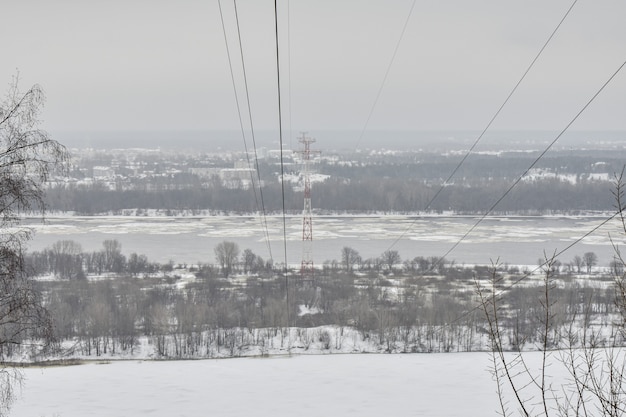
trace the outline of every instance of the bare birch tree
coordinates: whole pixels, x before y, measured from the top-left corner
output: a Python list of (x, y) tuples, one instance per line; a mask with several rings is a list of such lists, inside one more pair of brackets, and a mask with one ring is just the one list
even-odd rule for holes
[[(35, 212), (44, 215), (44, 185), (51, 175), (64, 172), (68, 152), (61, 144), (49, 138), (48, 134), (38, 128), (39, 121), (38, 116), (44, 102), (44, 93), (37, 84), (23, 94), (18, 88), (18, 77), (14, 77), (7, 94), (0, 103), (0, 360), (11, 354), (13, 350), (30, 340), (41, 340), (43, 344), (51, 339), (51, 320), (42, 305), (40, 294), (33, 288), (25, 268), (23, 253), (25, 244), (31, 238), (31, 230), (19, 226), (23, 214)], [(15, 396), (15, 387), (21, 383), (20, 374), (14, 369), (8, 368), (0, 364), (0, 416), (8, 412)]]

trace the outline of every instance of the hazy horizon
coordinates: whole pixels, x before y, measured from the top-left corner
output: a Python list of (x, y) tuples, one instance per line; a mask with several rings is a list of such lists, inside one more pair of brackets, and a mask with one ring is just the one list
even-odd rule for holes
[[(92, 148), (101, 149), (132, 148), (193, 149), (205, 151), (244, 151), (244, 144), (241, 131), (233, 130), (177, 130), (71, 130), (51, 131), (52, 137), (70, 148)], [(305, 132), (316, 140), (314, 147), (318, 149), (347, 150), (386, 149), (435, 151), (450, 150), (467, 150), (482, 132), (469, 130), (368, 130), (361, 136), (361, 131), (344, 129)], [(496, 130), (485, 133), (477, 150), (526, 150), (539, 148), (555, 139), (560, 131), (536, 130)], [(568, 149), (579, 148), (608, 149), (626, 147), (626, 130), (614, 130), (576, 131), (566, 131), (554, 149)], [(256, 146), (271, 149), (279, 149), (279, 134), (277, 130), (262, 130), (255, 131)], [(285, 149), (299, 149), (298, 138), (302, 132), (283, 132), (283, 144)], [(246, 142), (249, 149), (253, 148), (252, 136), (246, 132)]]
[[(492, 0), (431, 2), (398, 1), (392, 2), (278, 1), (278, 18), (283, 130), (295, 125), (308, 131), (342, 129), (483, 129), (571, 6), (571, 0), (506, 2)], [(233, 2), (222, 1), (223, 31), (218, 3), (184, 0), (177, 2), (131, 1), (90, 2), (29, 0), (8, 2), (2, 10), (7, 17), (0, 28), (0, 37), (12, 40), (4, 45), (0, 84), (8, 85), (17, 72), (23, 90), (38, 82), (48, 94), (41, 125), (49, 130), (239, 129), (239, 123), (225, 43), (227, 38), (244, 127), (250, 129)], [(622, 18), (626, 13), (626, 3), (614, 0), (601, 3), (577, 2), (491, 129), (562, 129), (622, 63), (626, 29)], [(268, 2), (241, 0), (237, 5), (253, 123), (256, 129), (278, 128), (278, 105), (274, 7)], [(571, 128), (575, 129), (626, 129), (625, 75), (619, 73)]]

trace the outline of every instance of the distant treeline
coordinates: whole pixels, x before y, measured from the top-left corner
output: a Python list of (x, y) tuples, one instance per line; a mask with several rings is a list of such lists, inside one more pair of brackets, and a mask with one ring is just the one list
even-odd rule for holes
[[(80, 214), (114, 213), (129, 209), (187, 210), (249, 213), (261, 210), (259, 196), (256, 201), (252, 190), (226, 187), (216, 183), (194, 187), (166, 186), (153, 190), (140, 189), (122, 190), (109, 190), (99, 185), (48, 189), (46, 201), (49, 209), (56, 211), (74, 211)], [(315, 211), (358, 213), (390, 212), (409, 213), (424, 210), (439, 188), (414, 178), (366, 178), (349, 180), (331, 177), (324, 182), (313, 185), (312, 204)], [(582, 211), (613, 210), (612, 183), (605, 181), (582, 181), (576, 185), (554, 179), (528, 183), (521, 183), (504, 199), (496, 206), (495, 213), (514, 213), (537, 214), (556, 212), (573, 213)], [(510, 183), (499, 178), (488, 181), (471, 181), (446, 186), (428, 209), (435, 212), (450, 211), (469, 214), (482, 213), (489, 209), (508, 189)], [(282, 198), (280, 186), (271, 184), (262, 188), (266, 212), (280, 212), (282, 208)], [(285, 207), (287, 211), (296, 213), (302, 210), (302, 193), (287, 185), (285, 189)]]
[[(538, 156), (538, 152), (517, 152), (471, 155), (432, 202), (433, 198), (460, 161), (462, 154), (444, 155), (414, 152), (396, 153), (336, 155), (313, 164), (315, 172), (326, 176), (326, 181), (312, 183), (312, 204), (314, 209), (324, 212), (370, 213), (375, 212), (413, 213), (427, 209), (434, 212), (449, 211), (470, 214), (483, 213), (502, 197)], [(72, 171), (76, 181), (52, 186), (47, 191), (46, 200), (49, 210), (74, 211), (81, 214), (113, 213), (131, 209), (186, 210), (250, 213), (260, 211), (262, 202), (266, 212), (281, 212), (284, 190), (285, 210), (298, 213), (303, 207), (303, 179), (296, 182), (286, 181), (283, 189), (280, 178), (281, 169), (276, 161), (261, 160), (258, 167), (262, 185), (262, 193), (255, 185), (256, 193), (249, 185), (251, 180), (257, 181), (258, 177), (224, 180), (215, 175), (206, 179), (184, 170), (198, 165), (201, 161), (180, 155), (173, 156), (153, 154), (138, 157), (151, 174), (133, 175), (129, 168), (116, 167), (116, 177), (105, 180), (83, 181), (85, 173), (93, 169), (93, 164), (113, 164), (111, 155), (104, 154), (98, 159), (83, 159), (80, 164), (81, 170)], [(622, 151), (560, 151), (543, 157), (532, 170), (495, 208), (496, 213), (540, 214), (553, 212), (572, 213), (583, 211), (612, 210), (614, 205), (611, 178), (622, 170), (626, 154)], [(233, 162), (217, 158), (211, 164), (215, 167), (231, 167)], [(291, 163), (284, 170), (294, 178), (300, 173), (298, 166)], [(176, 167), (167, 175), (166, 167)]]

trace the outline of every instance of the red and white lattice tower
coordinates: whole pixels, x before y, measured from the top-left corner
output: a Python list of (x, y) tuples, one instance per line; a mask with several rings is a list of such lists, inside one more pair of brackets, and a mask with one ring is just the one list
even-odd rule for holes
[(301, 276), (304, 282), (312, 281), (314, 274), (314, 266), (312, 254), (313, 229), (312, 220), (311, 192), (310, 177), (310, 172), (311, 156), (320, 153), (319, 151), (311, 151), (310, 145), (317, 140), (307, 137), (304, 132), (298, 141), (303, 144), (304, 149), (296, 152), (302, 155), (304, 184), (304, 198), (303, 221), (303, 229), (302, 234), (303, 250), (301, 266)]

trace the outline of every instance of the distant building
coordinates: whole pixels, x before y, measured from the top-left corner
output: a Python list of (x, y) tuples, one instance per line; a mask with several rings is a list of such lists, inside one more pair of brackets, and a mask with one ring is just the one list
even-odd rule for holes
[(93, 169), (93, 178), (96, 179), (102, 180), (103, 179), (113, 179), (115, 176), (115, 171), (112, 167), (100, 166), (94, 166)]
[(219, 175), (220, 173), (220, 169), (218, 168), (198, 167), (196, 168), (189, 168), (189, 173), (193, 174), (191, 175), (196, 175), (201, 178), (210, 178), (213, 176)]
[(254, 176), (255, 170), (247, 168), (233, 168), (231, 169), (227, 168), (225, 169), (221, 169), (219, 174), (220, 178), (223, 182), (227, 182), (235, 180), (250, 180), (251, 176)]
[[(239, 160), (234, 162), (234, 168), (237, 169), (246, 169), (250, 168), (248, 161), (244, 160)], [(252, 160), (251, 163), (252, 165)]]

